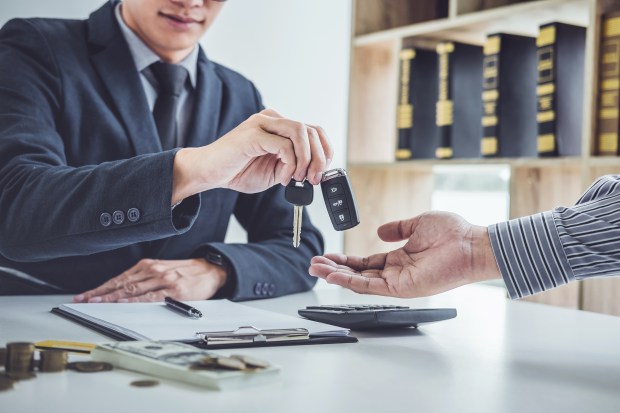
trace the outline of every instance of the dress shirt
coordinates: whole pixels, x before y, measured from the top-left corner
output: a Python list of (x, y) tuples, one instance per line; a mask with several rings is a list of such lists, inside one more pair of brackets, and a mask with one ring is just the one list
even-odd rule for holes
[[(124, 21), (121, 14), (121, 2), (115, 8), (116, 17), (133, 58), (135, 64), (140, 76), (148, 104), (152, 112), (157, 96), (157, 81), (149, 68), (150, 65), (160, 60), (159, 56), (148, 47), (127, 25)], [(194, 97), (191, 92), (195, 89), (197, 80), (197, 64), (199, 47), (195, 46), (190, 54), (178, 64), (187, 69), (188, 73), (189, 83), (185, 88), (181, 94), (177, 110), (177, 141), (183, 146), (186, 141), (187, 130), (190, 123), (194, 105)]]
[(514, 299), (530, 295), (574, 281), (594, 277), (602, 277), (620, 274), (620, 175), (608, 175), (600, 178), (591, 185), (573, 207), (558, 207), (553, 210), (489, 226), (489, 234), (492, 247), (510, 297)]

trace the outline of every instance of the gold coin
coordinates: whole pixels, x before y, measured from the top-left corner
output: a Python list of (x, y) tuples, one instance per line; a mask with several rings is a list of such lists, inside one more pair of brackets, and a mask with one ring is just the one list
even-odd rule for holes
[(13, 388), (13, 385), (14, 381), (7, 377), (3, 375), (0, 375), (0, 391), (3, 391), (8, 390)]
[(159, 385), (159, 381), (155, 380), (138, 380), (131, 382), (130, 385), (136, 387), (153, 387)]
[(8, 371), (4, 373), (6, 377), (14, 381), (19, 380), (25, 380), (30, 379), (36, 377), (36, 373), (29, 371), (14, 371), (8, 372)]
[(72, 362), (67, 364), (66, 367), (73, 370), (80, 372), (88, 373), (106, 371), (112, 370), (113, 366), (109, 363), (105, 362), (89, 361), (84, 361), (82, 362)]
[(57, 372), (65, 370), (66, 365), (68, 356), (66, 351), (58, 350), (45, 350), (40, 352), (39, 371), (44, 372)]
[(35, 347), (34, 343), (28, 342), (11, 342), (6, 344), (6, 347), (9, 352), (34, 352)]
[(217, 360), (217, 366), (221, 368), (235, 370), (242, 370), (246, 368), (246, 366), (244, 362), (240, 360), (234, 358), (228, 357), (218, 357)]
[(34, 344), (27, 342), (12, 342), (6, 344), (5, 372), (19, 372), (32, 371), (34, 368), (34, 360), (33, 356), (34, 352)]
[(251, 357), (244, 355), (232, 355), (229, 357), (242, 361), (247, 367), (252, 368), (266, 368), (270, 366), (270, 364), (266, 361)]

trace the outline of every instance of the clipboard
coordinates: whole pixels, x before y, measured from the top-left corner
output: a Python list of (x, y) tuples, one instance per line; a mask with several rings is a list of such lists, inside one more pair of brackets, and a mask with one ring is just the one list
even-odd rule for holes
[[(194, 340), (165, 340), (183, 342), (202, 349), (227, 349), (300, 345), (328, 344), (345, 343), (355, 343), (359, 341), (356, 337), (348, 335), (337, 335), (311, 334), (307, 328), (290, 328), (262, 329), (252, 326), (240, 326), (232, 330), (212, 331), (196, 331)], [(119, 341), (131, 341), (139, 339), (116, 329), (110, 328), (104, 323), (93, 321), (68, 311), (60, 307), (56, 307), (51, 310), (52, 313), (84, 326)], [(120, 304), (110, 304), (115, 306)]]

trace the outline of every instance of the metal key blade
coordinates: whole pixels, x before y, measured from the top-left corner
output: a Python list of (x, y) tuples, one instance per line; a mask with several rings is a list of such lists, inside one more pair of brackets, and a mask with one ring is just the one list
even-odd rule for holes
[(293, 235), (293, 247), (298, 248), (300, 244), (301, 236), (302, 221), (303, 213), (303, 206), (298, 205), (294, 205), (294, 212)]

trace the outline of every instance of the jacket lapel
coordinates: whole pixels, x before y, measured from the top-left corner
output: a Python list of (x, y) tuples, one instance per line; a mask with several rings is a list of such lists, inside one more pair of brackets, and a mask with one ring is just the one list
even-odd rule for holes
[(222, 92), (222, 82), (215, 70), (215, 65), (207, 59), (202, 49), (199, 52), (196, 90), (194, 92), (195, 99), (193, 113), (189, 129), (185, 146), (189, 146), (196, 147), (208, 144), (216, 140), (219, 136), (219, 129)]
[(149, 108), (139, 75), (128, 47), (116, 20), (114, 9), (119, 1), (110, 1), (90, 15), (88, 23), (89, 33), (88, 31), (89, 44), (96, 47), (91, 47), (93, 64), (107, 89), (128, 135), (138, 155), (142, 154), (158, 152), (162, 150), (158, 137), (156, 127)]

